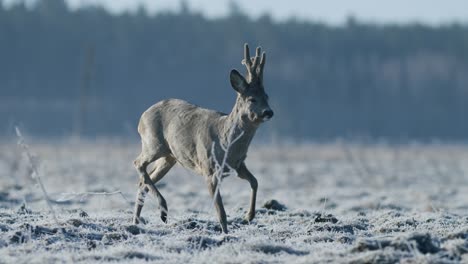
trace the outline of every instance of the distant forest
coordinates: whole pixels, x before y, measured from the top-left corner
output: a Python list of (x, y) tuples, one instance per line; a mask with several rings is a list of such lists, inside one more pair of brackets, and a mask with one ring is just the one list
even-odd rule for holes
[(276, 116), (259, 131), (264, 139), (281, 138), (300, 140), (316, 140), (353, 137), (380, 138), (395, 140), (417, 139), (468, 140), (468, 25), (455, 24), (436, 26), (413, 24), (400, 25), (363, 23), (351, 16), (344, 26), (332, 26), (316, 22), (307, 22), (292, 18), (283, 22), (274, 21), (268, 14), (256, 19), (249, 18), (240, 7), (232, 4), (230, 13), (226, 18), (210, 19), (190, 10), (182, 1), (180, 12), (168, 12), (150, 15), (142, 8), (136, 12), (117, 15), (111, 14), (101, 7), (86, 7), (73, 11), (68, 9), (63, 0), (40, 0), (32, 7), (27, 7), (21, 2), (7, 8), (0, 1), (0, 136), (12, 135), (15, 124), (31, 135), (45, 137), (67, 136), (76, 133), (86, 137), (113, 136), (136, 137), (136, 127), (141, 113), (155, 102), (167, 98), (181, 98), (202, 106), (226, 112), (230, 111), (235, 100), (235, 93), (229, 84), (229, 72), (233, 67), (245, 72), (241, 63), (243, 43), (247, 42), (253, 47), (260, 44), (267, 53), (267, 63), (265, 69), (265, 86)]

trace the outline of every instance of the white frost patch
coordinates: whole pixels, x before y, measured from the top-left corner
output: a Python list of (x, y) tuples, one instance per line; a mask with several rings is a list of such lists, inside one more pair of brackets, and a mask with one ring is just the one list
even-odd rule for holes
[[(248, 207), (250, 192), (249, 183), (234, 176), (225, 179), (221, 191), (228, 216), (230, 234), (221, 234), (215, 211), (203, 178), (179, 166), (175, 166), (158, 185), (169, 206), (168, 225), (161, 222), (155, 198), (148, 195), (142, 214), (147, 223), (137, 226), (131, 225), (133, 205), (137, 189), (138, 177), (132, 163), (139, 150), (139, 145), (108, 142), (51, 142), (30, 145), (44, 184), (52, 200), (60, 225), (55, 224), (48, 210), (38, 187), (30, 178), (28, 164), (14, 144), (0, 143), (0, 262), (19, 263), (73, 262), (80, 263), (109, 262), (136, 263), (148, 261), (166, 263), (246, 263), (377, 262), (397, 262), (403, 259), (409, 262), (462, 262), (467, 260), (468, 248), (468, 146), (442, 145), (411, 145), (405, 146), (348, 144), (344, 142), (333, 144), (309, 144), (298, 146), (252, 146), (246, 164), (259, 181), (256, 218), (247, 225), (242, 219)], [(283, 212), (261, 208), (265, 202), (274, 198), (287, 207)]]

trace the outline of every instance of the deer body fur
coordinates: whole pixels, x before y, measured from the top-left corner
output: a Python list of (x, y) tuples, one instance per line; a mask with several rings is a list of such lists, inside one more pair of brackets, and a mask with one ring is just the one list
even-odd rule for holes
[[(265, 53), (260, 57), (260, 48), (257, 48), (256, 56), (250, 59), (247, 45), (245, 45), (245, 58), (243, 62), (247, 67), (247, 78), (242, 77), (236, 70), (232, 70), (230, 76), (231, 84), (238, 94), (235, 104), (231, 113), (227, 114), (199, 107), (178, 99), (168, 99), (155, 104), (143, 113), (138, 126), (138, 131), (141, 137), (142, 145), (142, 152), (133, 163), (140, 175), (140, 184), (135, 205), (134, 224), (139, 223), (141, 210), (143, 206), (146, 193), (150, 190), (157, 196), (161, 210), (161, 218), (165, 223), (167, 219), (167, 206), (166, 201), (154, 184), (161, 180), (176, 162), (189, 169), (205, 177), (209, 191), (214, 200), (219, 219), (223, 232), (227, 233), (227, 222), (220, 192), (216, 189), (220, 179), (214, 177), (216, 170), (216, 162), (220, 163), (227, 151), (225, 171), (232, 169), (236, 171), (239, 177), (248, 181), (251, 186), (251, 195), (250, 208), (247, 214), (246, 220), (251, 221), (255, 214), (255, 206), (257, 187), (257, 180), (248, 170), (244, 162), (251, 141), (260, 124), (272, 117), (273, 113), (268, 104), (268, 98), (264, 91), (263, 84), (263, 68), (265, 61)], [(148, 175), (146, 168), (151, 162), (155, 162), (154, 170)], [(224, 148), (233, 138), (238, 138), (228, 149)]]

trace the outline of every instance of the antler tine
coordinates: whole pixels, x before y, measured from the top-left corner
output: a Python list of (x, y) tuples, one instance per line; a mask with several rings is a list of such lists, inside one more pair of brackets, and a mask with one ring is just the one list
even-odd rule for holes
[(258, 71), (259, 78), (260, 77), (263, 81), (263, 71), (266, 60), (266, 54), (267, 53), (263, 52), (261, 57), (260, 64), (257, 71)]
[(262, 79), (263, 75), (263, 69), (265, 62), (265, 52), (262, 53), (261, 48), (262, 47), (257, 47), (256, 50), (255, 55), (254, 57), (250, 57), (249, 47), (247, 43), (245, 43), (244, 48), (244, 59), (242, 60), (242, 64), (246, 65), (247, 71), (247, 79), (249, 80), (253, 80), (251, 79), (259, 77), (258, 78)]
[(252, 63), (250, 59), (250, 55), (249, 48), (247, 43), (245, 43), (244, 46), (244, 56), (243, 65), (244, 63), (247, 67), (250, 72), (249, 66), (250, 68), (252, 64)]
[(265, 66), (266, 57), (266, 53), (264, 52), (263, 51), (260, 63), (260, 67), (263, 69), (264, 64)]
[(252, 68), (255, 69), (258, 67), (260, 61), (258, 60), (260, 59), (261, 47), (257, 47), (256, 49), (256, 53), (255, 57), (253, 61), (253, 65)]

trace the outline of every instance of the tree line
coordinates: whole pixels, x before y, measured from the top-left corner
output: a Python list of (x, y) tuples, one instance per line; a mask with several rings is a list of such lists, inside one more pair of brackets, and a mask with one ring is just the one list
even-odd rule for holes
[(256, 19), (249, 18), (238, 6), (232, 6), (230, 14), (224, 18), (208, 19), (182, 5), (180, 12), (166, 12), (150, 15), (142, 8), (132, 13), (112, 14), (100, 7), (86, 7), (71, 11), (63, 0), (40, 0), (30, 8), (21, 2), (7, 8), (0, 4), (0, 119), (0, 134), (10, 134), (14, 125), (20, 125), (31, 134), (41, 136), (64, 136), (77, 133), (90, 137), (111, 135), (120, 136), (135, 136), (137, 123), (141, 113), (153, 103), (166, 98), (181, 98), (202, 106), (226, 112), (230, 111), (235, 99), (235, 92), (230, 88), (228, 76), (231, 67), (244, 71), (241, 64), (243, 43), (247, 42), (252, 46), (261, 45), (268, 55), (265, 70), (265, 86), (276, 116), (258, 132), (273, 137), (299, 139), (331, 139), (339, 137), (363, 137), (396, 139), (427, 139), (459, 140), (468, 139), (468, 25), (456, 24), (433, 26), (418, 24), (368, 24), (351, 17), (343, 26), (332, 26), (318, 22), (303, 21), (292, 18), (283, 22), (274, 21), (268, 14)]

